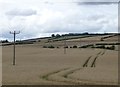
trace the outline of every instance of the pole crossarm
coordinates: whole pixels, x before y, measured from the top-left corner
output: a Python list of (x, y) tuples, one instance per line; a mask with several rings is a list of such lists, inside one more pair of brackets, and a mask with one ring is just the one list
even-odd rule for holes
[(10, 30), (10, 34), (19, 34), (20, 32), (21, 31), (16, 32), (16, 31), (11, 32)]

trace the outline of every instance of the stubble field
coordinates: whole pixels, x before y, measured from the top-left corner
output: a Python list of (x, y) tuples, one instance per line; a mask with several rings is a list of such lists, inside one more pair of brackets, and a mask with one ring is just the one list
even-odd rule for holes
[(71, 84), (79, 85), (90, 84), (94, 85), (98, 84), (102, 85), (113, 85), (118, 84), (118, 51), (109, 50), (101, 49), (96, 49), (88, 48), (84, 49), (80, 48), (75, 48), (77, 49), (71, 48), (67, 49), (66, 54), (64, 54), (64, 49), (62, 48), (56, 48), (52, 49), (46, 48), (42, 48), (37, 45), (17, 45), (16, 48), (16, 65), (14, 66), (12, 65), (13, 51), (13, 46), (6, 46), (2, 48), (3, 52), (2, 59), (3, 67), (2, 65), (3, 72), (2, 70), (3, 82), (2, 80), (3, 85), (27, 85), (25, 84), (32, 85), (73, 85)]

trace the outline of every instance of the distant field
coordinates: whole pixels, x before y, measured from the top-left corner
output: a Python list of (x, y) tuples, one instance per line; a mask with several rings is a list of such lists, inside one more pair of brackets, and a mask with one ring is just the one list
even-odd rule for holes
[(3, 60), (3, 84), (6, 85), (10, 84), (13, 85), (21, 85), (25, 84), (36, 85), (48, 85), (46, 84), (52, 85), (50, 84), (58, 85), (62, 85), (67, 84), (65, 85), (76, 84), (76, 85), (80, 84), (84, 85), (85, 84), (108, 84), (113, 85), (118, 83), (118, 51), (101, 49), (91, 49), (93, 48), (81, 49), (78, 48), (74, 49), (67, 49), (67, 53), (65, 55), (64, 53), (64, 49), (62, 48), (56, 48), (52, 49), (46, 48), (41, 48), (41, 46), (37, 43), (38, 44), (28, 45), (17, 45), (16, 50), (16, 66), (13, 66), (12, 63), (13, 52), (11, 51), (13, 50), (12, 46), (7, 46), (3, 47), (3, 56), (2, 54)]
[[(112, 35), (102, 35), (90, 36), (86, 35), (88, 36), (70, 36), (66, 37), (66, 45), (68, 46), (72, 46), (77, 45), (78, 47), (88, 44), (103, 43), (117, 43), (118, 41), (118, 36), (114, 36), (109, 38), (107, 38), (102, 41), (101, 42), (101, 38), (110, 36)], [(51, 38), (46, 39), (42, 39), (40, 40), (39, 38), (40, 42), (35, 42), (33, 43), (41, 47), (45, 46), (49, 46), (52, 45), (56, 47), (64, 47), (65, 43), (64, 45), (65, 39), (65, 37), (62, 37), (58, 38), (52, 40), (48, 40)]]

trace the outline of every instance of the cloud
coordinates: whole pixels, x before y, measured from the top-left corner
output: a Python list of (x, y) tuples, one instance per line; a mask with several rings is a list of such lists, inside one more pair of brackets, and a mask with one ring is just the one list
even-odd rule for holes
[(76, 3), (79, 5), (105, 5), (118, 4), (119, 0), (76, 0)]
[(118, 2), (77, 2), (78, 5), (109, 5), (114, 4), (118, 4)]
[[(63, 0), (50, 0), (52, 1), (44, 0), (25, 0), (24, 4), (22, 0), (15, 1), (11, 0), (11, 3), (7, 2), (7, 4), (4, 3), (0, 9), (1, 13), (0, 14), (1, 18), (0, 25), (0, 31), (2, 30), (3, 39), (4, 38), (13, 38), (13, 36), (9, 34), (9, 31), (13, 31), (14, 30), (18, 31), (20, 30), (21, 32), (18, 36), (17, 34), (17, 38), (23, 39), (37, 37), (49, 36), (54, 33), (56, 34), (57, 33), (61, 34), (64, 33), (69, 33), (76, 32), (74, 33), (93, 32), (105, 32), (103, 31), (110, 32), (116, 32), (118, 28), (117, 27), (117, 21), (118, 15), (117, 4), (113, 4), (112, 1), (113, 0), (109, 0), (112, 2), (107, 4), (103, 3), (98, 3), (100, 4), (105, 4), (103, 5), (98, 5), (97, 1), (98, 2), (100, 2), (100, 0), (91, 0), (91, 1), (95, 2), (95, 5), (94, 6), (88, 5), (77, 5), (78, 3), (83, 2), (90, 2), (90, 0), (68, 0), (67, 1)], [(107, 2), (107, 0), (104, 0), (104, 2)], [(48, 3), (53, 3), (52, 5)], [(21, 8), (19, 9), (14, 9), (16, 8)], [(12, 20), (10, 19), (11, 17), (12, 19)], [(89, 4), (91, 3), (86, 3)]]
[(11, 10), (7, 12), (6, 11), (6, 15), (13, 16), (27, 16), (36, 15), (37, 14), (36, 10), (28, 9), (14, 9), (12, 10)]
[(119, 2), (119, 0), (74, 0), (77, 2)]

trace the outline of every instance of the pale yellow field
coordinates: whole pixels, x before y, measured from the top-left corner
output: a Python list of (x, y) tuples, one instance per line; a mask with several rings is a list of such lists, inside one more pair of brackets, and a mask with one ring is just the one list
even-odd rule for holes
[(80, 43), (84, 45), (85, 43), (89, 44), (94, 43), (111, 43), (112, 42), (113, 43), (118, 42), (118, 36), (116, 36), (104, 39), (104, 41), (101, 41), (101, 38), (106, 37), (111, 35), (104, 35), (102, 36), (96, 36), (84, 38), (75, 39), (67, 40), (68, 44), (73, 43), (75, 43), (80, 44)]
[(67, 41), (91, 41), (89, 42), (96, 41), (100, 41), (102, 39), (100, 38), (106, 37), (111, 35), (104, 35), (102, 36), (96, 36), (84, 38), (77, 39), (69, 40)]
[[(48, 85), (55, 84), (60, 85), (77, 84), (75, 85), (82, 84), (117, 84), (118, 82), (118, 52), (116, 51), (107, 50), (99, 49), (78, 49), (80, 48), (74, 49), (67, 49), (67, 53), (65, 55), (64, 53), (64, 49), (62, 48), (57, 49), (57, 48), (52, 49), (44, 48), (39, 47), (39, 45), (20, 45), (16, 47), (16, 64), (14, 67), (12, 64), (13, 50), (12, 46), (9, 46), (3, 47), (3, 58), (2, 56), (3, 62), (3, 71), (2, 75), (3, 77), (3, 81), (2, 83), (6, 85), (10, 84), (15, 85), (24, 85), (28, 84), (37, 85)], [(93, 62), (95, 59), (96, 58), (97, 58), (95, 62), (95, 67), (91, 67)], [(86, 65), (88, 67), (83, 67), (89, 58), (91, 58), (90, 59)]]

